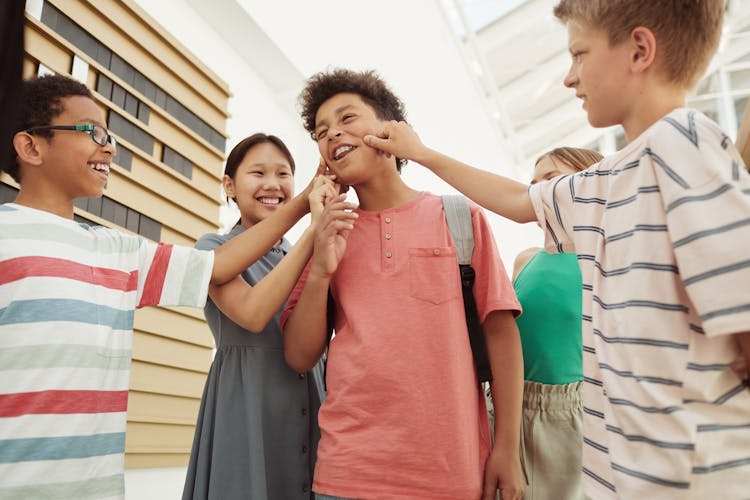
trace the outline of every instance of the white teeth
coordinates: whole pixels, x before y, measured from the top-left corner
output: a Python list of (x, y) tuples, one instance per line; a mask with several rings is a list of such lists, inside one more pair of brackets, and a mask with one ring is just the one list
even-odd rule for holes
[(109, 164), (103, 163), (92, 163), (91, 166), (95, 171), (98, 171), (108, 173), (109, 171)]
[(259, 201), (264, 204), (272, 205), (276, 205), (280, 203), (280, 199), (278, 198), (271, 198), (261, 197), (263, 198), (259, 198)]
[(335, 149), (334, 152), (334, 159), (337, 160), (345, 153), (354, 149), (356, 149), (352, 146), (346, 145), (348, 146), (341, 146)]

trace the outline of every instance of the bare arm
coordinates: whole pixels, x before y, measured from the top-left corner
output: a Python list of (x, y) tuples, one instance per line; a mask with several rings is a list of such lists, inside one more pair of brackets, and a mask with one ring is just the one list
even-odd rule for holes
[(370, 146), (402, 158), (412, 160), (424, 166), (465, 195), (483, 207), (509, 219), (522, 223), (537, 220), (528, 193), (528, 186), (514, 180), (470, 166), (425, 146), (409, 125), (404, 122), (391, 121), (386, 123), (383, 129), (377, 136), (370, 135), (364, 136), (364, 142)]
[(348, 235), (353, 227), (353, 219), (342, 219), (334, 206), (327, 206), (316, 236), (312, 262), (304, 287), (296, 304), (284, 327), (283, 336), (285, 359), (290, 367), (299, 372), (305, 372), (312, 368), (323, 352), (327, 339), (326, 317), (328, 292), (331, 280), (345, 252)]
[(209, 285), (209, 296), (219, 309), (233, 321), (245, 329), (255, 333), (260, 333), (283, 304), (294, 286), (312, 252), (312, 245), (314, 234), (314, 226), (309, 226), (296, 244), (274, 269), (255, 285), (251, 286), (239, 275), (223, 285)]
[(750, 368), (750, 331), (746, 332), (738, 333), (735, 336), (742, 352), (742, 358), (734, 367), (739, 376), (744, 380), (750, 379), (748, 371)]
[(484, 322), (483, 327), (493, 378), (490, 387), (495, 410), (494, 444), (485, 471), (484, 500), (494, 500), (496, 490), (500, 489), (503, 500), (523, 498), (524, 481), (520, 461), (520, 441), (521, 411), (523, 395), (523, 363), (519, 332), (512, 311), (493, 311)]
[(539, 247), (531, 247), (519, 253), (514, 261), (514, 265), (512, 279), (511, 281), (514, 282), (521, 271), (536, 253), (538, 253), (540, 249)]

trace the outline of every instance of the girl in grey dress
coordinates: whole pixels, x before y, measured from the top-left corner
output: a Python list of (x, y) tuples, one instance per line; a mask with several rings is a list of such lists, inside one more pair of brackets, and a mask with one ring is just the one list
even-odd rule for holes
[[(294, 161), (286, 146), (278, 137), (259, 133), (244, 139), (228, 155), (223, 183), (225, 191), (238, 205), (242, 217), (228, 235), (206, 234), (195, 244), (198, 249), (213, 249), (246, 230), (257, 232), (257, 247), (245, 250), (257, 252), (257, 261), (233, 281), (220, 287), (210, 287), (205, 316), (215, 340), (217, 351), (208, 376), (201, 403), (182, 499), (240, 499), (275, 500), (310, 499), (312, 475), (318, 438), (317, 413), (324, 395), (321, 366), (317, 366), (309, 373), (298, 374), (285, 364), (279, 319), (279, 312), (311, 254), (315, 228), (323, 210), (323, 201), (332, 199), (340, 210), (339, 217), (347, 217), (343, 209), (350, 206), (341, 201), (329, 176), (318, 175), (303, 193), (293, 198)], [(311, 224), (293, 248), (282, 235), (307, 212), (309, 205), (311, 213)]]

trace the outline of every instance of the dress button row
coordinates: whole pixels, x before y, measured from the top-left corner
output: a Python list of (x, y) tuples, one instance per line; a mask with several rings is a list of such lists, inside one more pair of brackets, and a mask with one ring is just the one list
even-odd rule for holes
[(392, 237), (391, 233), (386, 233), (385, 235), (385, 239), (388, 240), (390, 240)]
[(385, 254), (386, 258), (391, 258), (392, 256), (392, 252), (388, 251)]
[(390, 217), (386, 217), (385, 220), (385, 221), (387, 224), (391, 223), (391, 219)]

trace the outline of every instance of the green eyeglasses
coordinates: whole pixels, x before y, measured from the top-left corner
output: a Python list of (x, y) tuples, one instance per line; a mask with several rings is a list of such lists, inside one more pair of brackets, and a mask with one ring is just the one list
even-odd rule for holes
[(27, 129), (26, 132), (31, 134), (37, 131), (48, 130), (74, 130), (89, 133), (92, 141), (101, 146), (105, 146), (109, 143), (116, 147), (116, 140), (114, 136), (110, 134), (106, 128), (100, 125), (88, 124), (81, 124), (83, 125), (57, 126), (40, 126)]

